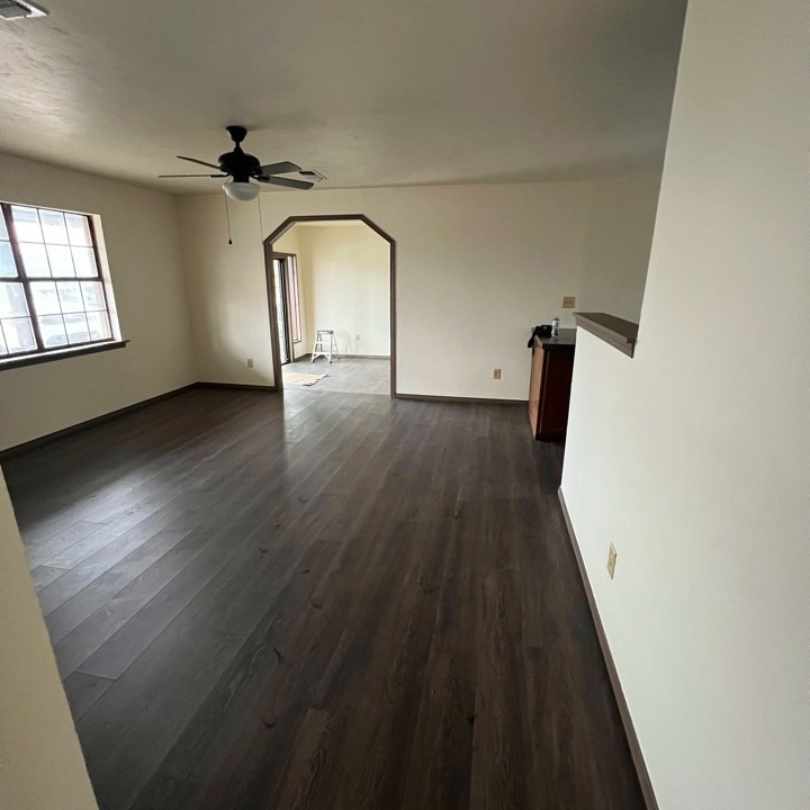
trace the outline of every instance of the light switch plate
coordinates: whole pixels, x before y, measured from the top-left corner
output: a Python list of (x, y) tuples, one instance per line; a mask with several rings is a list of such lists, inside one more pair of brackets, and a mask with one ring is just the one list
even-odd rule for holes
[(576, 296), (564, 296), (562, 299), (562, 309), (571, 309), (575, 308), (576, 304)]

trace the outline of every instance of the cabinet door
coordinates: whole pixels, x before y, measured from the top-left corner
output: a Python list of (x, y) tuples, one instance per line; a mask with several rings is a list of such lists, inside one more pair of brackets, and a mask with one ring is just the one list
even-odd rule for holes
[(557, 349), (547, 353), (541, 385), (540, 410), (538, 430), (536, 434), (538, 438), (553, 440), (562, 438), (566, 431), (572, 374), (573, 368), (574, 352)]
[(544, 351), (542, 347), (534, 347), (532, 350), (532, 358), (530, 384), (528, 402), (529, 420), (533, 436), (537, 437), (539, 429), (541, 391), (543, 375)]

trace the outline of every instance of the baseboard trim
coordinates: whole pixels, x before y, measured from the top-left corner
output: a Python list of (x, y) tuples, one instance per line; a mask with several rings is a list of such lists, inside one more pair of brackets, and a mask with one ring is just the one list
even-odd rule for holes
[(131, 412), (170, 398), (197, 387), (199, 383), (192, 383), (137, 402), (124, 407), (75, 424), (59, 430), (10, 447), (0, 451), (0, 464), (10, 458), (34, 449), (45, 444), (126, 414)]
[(415, 394), (396, 393), (394, 397), (398, 399), (419, 401), (453, 403), (470, 404), (489, 404), (513, 406), (527, 406), (527, 400), (492, 398), (464, 397), (446, 396)]
[(243, 390), (260, 391), (272, 393), (279, 389), (274, 385), (240, 384), (201, 381), (193, 384), (191, 387), (196, 388), (221, 389), (230, 390)]
[(584, 588), (603, 657), (622, 722), (642, 794), (647, 810), (659, 810), (658, 805), (646, 765), (608, 642), (581, 554), (579, 545), (561, 488), (558, 488), (558, 497), (563, 517)]

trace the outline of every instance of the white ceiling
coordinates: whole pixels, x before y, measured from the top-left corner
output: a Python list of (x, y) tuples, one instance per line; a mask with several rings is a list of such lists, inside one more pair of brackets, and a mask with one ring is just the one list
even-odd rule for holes
[(392, 0), (164, 0), (160, 2), (109, 0), (44, 0), (51, 13), (50, 18), (0, 23), (0, 150), (180, 191), (216, 188), (214, 180), (156, 181), (158, 173), (195, 171), (173, 156), (181, 153), (210, 160), (231, 147), (222, 126), (243, 123), (251, 130), (244, 147), (265, 162), (288, 160), (325, 172), (329, 187), (514, 180), (599, 173), (660, 158), (664, 146), (686, 0)]

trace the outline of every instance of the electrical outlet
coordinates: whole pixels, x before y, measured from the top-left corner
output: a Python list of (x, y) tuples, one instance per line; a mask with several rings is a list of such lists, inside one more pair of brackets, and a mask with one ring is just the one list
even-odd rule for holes
[(607, 568), (610, 578), (612, 579), (614, 578), (615, 570), (617, 559), (617, 552), (612, 542), (609, 547), (608, 559), (607, 564)]
[(575, 308), (576, 304), (576, 296), (564, 296), (562, 299), (562, 309), (571, 309)]
[(502, 371), (500, 368), (497, 368), (493, 369), (493, 379), (497, 380), (501, 380), (502, 378)]
[(249, 368), (251, 369), (254, 368), (254, 362), (253, 358), (247, 358), (246, 364), (248, 369)]

